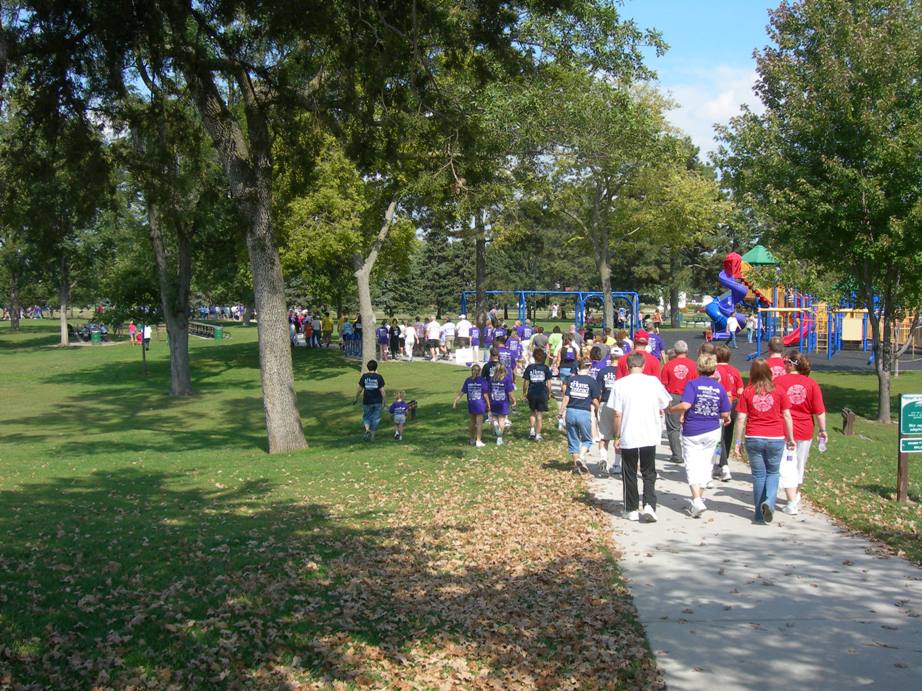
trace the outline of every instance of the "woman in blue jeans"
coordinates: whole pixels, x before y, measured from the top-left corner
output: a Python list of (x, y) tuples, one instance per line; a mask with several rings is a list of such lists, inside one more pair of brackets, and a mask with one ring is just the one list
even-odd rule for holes
[(735, 455), (739, 456), (741, 441), (745, 436), (745, 445), (753, 479), (754, 521), (770, 523), (773, 518), (779, 483), (781, 462), (785, 449), (796, 449), (789, 399), (785, 390), (774, 385), (770, 368), (764, 359), (758, 358), (752, 363), (749, 382), (738, 402), (736, 430)]
[(589, 375), (591, 364), (589, 359), (581, 358), (576, 361), (576, 369), (578, 373), (568, 379), (560, 407), (560, 414), (565, 419), (568, 444), (568, 451), (574, 460), (574, 471), (579, 473), (589, 471), (584, 459), (593, 443), (592, 432), (592, 419), (598, 408), (601, 395), (601, 388), (597, 380)]

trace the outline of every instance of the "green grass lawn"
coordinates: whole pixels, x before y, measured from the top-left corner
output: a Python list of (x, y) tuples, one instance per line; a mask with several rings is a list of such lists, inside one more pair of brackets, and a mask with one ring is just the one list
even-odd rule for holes
[(222, 343), (192, 339), (194, 397), (174, 400), (167, 395), (168, 363), (165, 343), (154, 341), (145, 378), (138, 349), (125, 344), (57, 349), (57, 322), (25, 322), (22, 334), (0, 333), (0, 686), (186, 688), (277, 687), (301, 683), (345, 686), (494, 686), (610, 683), (613, 687), (652, 688), (661, 684), (610, 551), (609, 531), (601, 513), (586, 505), (584, 483), (567, 472), (559, 439), (538, 448), (522, 440), (521, 415), (509, 446), (476, 450), (466, 445), (465, 415), (449, 405), (465, 374), (457, 368), (424, 363), (385, 363), (381, 370), (391, 391), (400, 388), (419, 401), (419, 415), (400, 444), (389, 439), (387, 426), (373, 445), (361, 442), (360, 409), (350, 405), (360, 370), (333, 352), (296, 349), (294, 360), (299, 403), (310, 448), (288, 456), (267, 455), (254, 328), (231, 327), (232, 339)]
[[(918, 563), (922, 562), (922, 455), (910, 455), (909, 474), (909, 493), (911, 501), (907, 504), (896, 503), (897, 449), (897, 423), (885, 425), (864, 419), (876, 416), (877, 378), (873, 373), (848, 373), (821, 372), (812, 374), (821, 385), (828, 411), (830, 443), (827, 453), (820, 454), (814, 444), (808, 467), (805, 490), (809, 499), (852, 529), (859, 530), (881, 540)], [(897, 394), (922, 391), (922, 372), (904, 373), (893, 381), (892, 411), (898, 413)], [(855, 423), (855, 436), (846, 437), (841, 434), (841, 409), (848, 406), (861, 416)]]

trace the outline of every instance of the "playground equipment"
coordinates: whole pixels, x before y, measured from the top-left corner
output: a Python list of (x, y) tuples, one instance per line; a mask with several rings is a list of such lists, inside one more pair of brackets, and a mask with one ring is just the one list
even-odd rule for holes
[[(517, 318), (523, 322), (527, 317), (528, 298), (534, 296), (564, 296), (574, 299), (574, 322), (578, 328), (585, 324), (587, 308), (593, 301), (597, 301), (601, 304), (604, 300), (604, 293), (600, 291), (527, 290), (493, 290), (485, 292), (488, 297), (507, 295), (515, 295), (517, 304)], [(626, 315), (626, 327), (632, 338), (635, 331), (640, 325), (640, 300), (638, 292), (612, 291), (611, 296), (616, 310), (624, 306)], [(460, 309), (461, 313), (468, 314), (468, 298), (476, 296), (476, 291), (467, 290), (461, 293)]]
[(726, 257), (723, 264), (723, 268), (718, 277), (720, 284), (729, 291), (711, 300), (704, 309), (713, 322), (713, 338), (717, 340), (729, 339), (730, 335), (727, 329), (727, 321), (730, 316), (735, 315), (741, 327), (746, 323), (746, 315), (736, 312), (737, 305), (750, 301), (753, 306), (760, 304), (771, 304), (761, 291), (754, 289), (750, 283), (743, 277), (743, 264), (741, 256), (734, 252), (730, 252)]

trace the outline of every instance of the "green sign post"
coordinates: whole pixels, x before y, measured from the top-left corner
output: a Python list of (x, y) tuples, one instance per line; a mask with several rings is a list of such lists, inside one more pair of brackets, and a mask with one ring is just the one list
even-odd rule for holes
[(910, 453), (922, 453), (922, 394), (901, 394), (900, 399), (900, 411), (898, 441), (898, 457), (897, 500), (903, 502), (908, 501), (908, 459)]

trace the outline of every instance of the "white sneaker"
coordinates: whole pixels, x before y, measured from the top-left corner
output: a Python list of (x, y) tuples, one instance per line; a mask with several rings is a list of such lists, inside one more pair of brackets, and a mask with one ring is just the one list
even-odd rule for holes
[(503, 439), (501, 436), (496, 438), (496, 445), (498, 446), (503, 445)]
[(799, 511), (797, 504), (794, 502), (789, 502), (782, 510), (785, 514), (792, 515), (798, 515)]
[(723, 466), (720, 479), (725, 482), (732, 480), (732, 475), (730, 469), (729, 471), (729, 466)]
[(707, 508), (703, 500), (699, 498), (693, 499), (690, 503), (690, 507), (689, 512), (692, 518), (698, 518)]
[(480, 448), (485, 447), (486, 445), (484, 442), (480, 441), (475, 441), (474, 444), (475, 447)]
[(538, 442), (543, 441), (543, 436), (540, 434), (536, 434), (534, 438), (535, 441)]
[(642, 515), (643, 521), (651, 523), (657, 521), (657, 517), (655, 512), (653, 508), (649, 505), (645, 505), (643, 509)]
[(633, 521), (639, 521), (640, 516), (639, 511), (634, 510), (636, 511), (626, 512), (622, 515), (626, 520)]
[(714, 485), (713, 481), (710, 480), (706, 483), (705, 488), (708, 489), (713, 489), (714, 487)]

